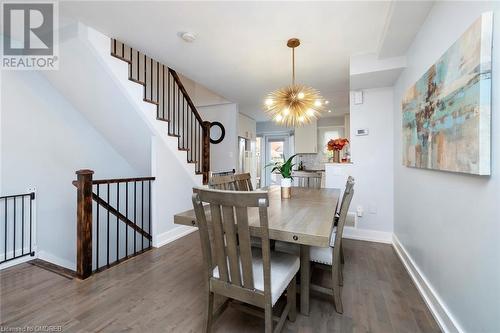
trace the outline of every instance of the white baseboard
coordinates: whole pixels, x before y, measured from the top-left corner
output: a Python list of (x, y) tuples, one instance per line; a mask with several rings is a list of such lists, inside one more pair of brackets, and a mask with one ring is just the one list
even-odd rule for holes
[(38, 258), (51, 263), (71, 270), (76, 271), (76, 263), (67, 260), (54, 255), (51, 253), (44, 251), (40, 251), (36, 254)]
[(343, 238), (350, 239), (377, 242), (381, 243), (392, 244), (392, 232), (385, 232), (366, 229), (362, 229), (348, 226), (345, 226), (343, 232)]
[(198, 229), (194, 227), (184, 226), (176, 226), (176, 227), (163, 233), (156, 236), (153, 241), (153, 246), (158, 248), (176, 240), (193, 232), (197, 230), (199, 230)]
[(395, 235), (393, 235), (393, 246), (420, 293), (435, 319), (443, 332), (448, 333), (459, 333), (464, 332), (447, 308), (426, 278), (422, 273), (411, 257)]

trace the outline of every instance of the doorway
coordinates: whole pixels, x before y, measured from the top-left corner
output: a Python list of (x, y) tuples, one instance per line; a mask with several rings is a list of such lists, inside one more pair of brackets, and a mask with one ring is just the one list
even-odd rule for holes
[(268, 186), (278, 184), (279, 186), (281, 179), (281, 175), (271, 174), (271, 167), (263, 168), (270, 163), (279, 162), (284, 162), (286, 157), (287, 158), (291, 156), (290, 151), (290, 135), (272, 135), (270, 136), (265, 136), (264, 145), (265, 156), (265, 160), (263, 166), (262, 175), (265, 175), (264, 179), (265, 183), (264, 186)]

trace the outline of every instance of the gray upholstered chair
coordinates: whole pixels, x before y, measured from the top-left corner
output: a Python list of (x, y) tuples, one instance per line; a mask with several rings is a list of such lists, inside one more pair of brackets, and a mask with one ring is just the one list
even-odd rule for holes
[[(240, 301), (236, 304), (241, 306), (241, 302), (262, 308), (265, 321), (265, 333), (273, 332), (273, 321), (277, 321), (274, 332), (278, 332), (282, 329), (287, 317), (293, 322), (296, 317), (296, 282), (295, 278), (300, 266), (299, 256), (285, 253), (274, 252), (270, 250), (269, 234), (267, 212), (268, 202), (268, 193), (264, 191), (229, 191), (194, 188), (192, 200), (198, 224), (207, 281), (207, 310), (205, 331), (210, 333), (213, 321), (218, 317), (213, 312), (214, 295), (217, 294), (227, 298), (226, 304), (232, 300)], [(287, 297), (287, 303), (280, 317), (273, 317), (273, 308), (279, 298), (286, 291)], [(248, 207), (258, 207), (260, 214), (259, 225), (248, 226)], [(260, 238), (262, 248), (252, 248), (250, 240), (251, 230), (254, 237)], [(210, 217), (211, 223), (207, 223), (207, 215), (203, 203), (209, 203)], [(222, 311), (220, 307), (215, 313), (219, 315)]]

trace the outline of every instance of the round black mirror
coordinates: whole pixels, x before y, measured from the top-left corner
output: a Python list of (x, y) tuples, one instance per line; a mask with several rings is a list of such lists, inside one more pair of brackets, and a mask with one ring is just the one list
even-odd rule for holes
[(223, 140), (225, 136), (225, 130), (223, 125), (219, 122), (211, 122), (210, 127), (210, 142), (213, 144), (217, 144), (223, 141)]

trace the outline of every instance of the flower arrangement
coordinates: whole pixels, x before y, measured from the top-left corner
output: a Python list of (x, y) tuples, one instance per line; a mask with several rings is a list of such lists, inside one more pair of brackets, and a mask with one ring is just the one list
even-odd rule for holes
[(339, 138), (337, 139), (332, 139), (328, 141), (327, 146), (327, 150), (330, 151), (339, 151), (343, 149), (349, 142), (350, 141), (346, 138)]

